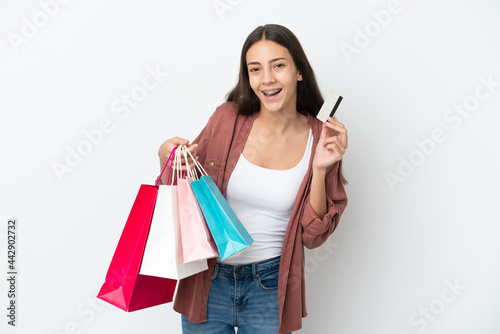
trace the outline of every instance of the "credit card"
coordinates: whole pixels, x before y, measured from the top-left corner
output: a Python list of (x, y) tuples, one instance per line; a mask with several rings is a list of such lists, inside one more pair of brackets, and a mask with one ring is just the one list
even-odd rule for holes
[(343, 99), (344, 98), (333, 91), (330, 91), (330, 92), (327, 98), (321, 108), (317, 116), (317, 118), (323, 122), (327, 122), (327, 117), (333, 117)]

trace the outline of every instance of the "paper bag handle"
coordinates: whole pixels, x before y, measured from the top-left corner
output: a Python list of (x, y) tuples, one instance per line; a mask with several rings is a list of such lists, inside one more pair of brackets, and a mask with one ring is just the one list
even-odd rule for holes
[(156, 181), (155, 186), (158, 186), (159, 183), (165, 170), (170, 161), (171, 165), (169, 169), (169, 173), (167, 183), (167, 185), (170, 181), (170, 174), (172, 167), (173, 160), (172, 155), (174, 155), (175, 150), (176, 152), (177, 147), (174, 147), (170, 154), (170, 155), (165, 164), (160, 174), (157, 178)]
[[(194, 180), (198, 180), (198, 175), (196, 168), (191, 168), (189, 164), (186, 164), (186, 174)], [(188, 157), (187, 152), (189, 152), (187, 146), (183, 145), (180, 148), (186, 162), (188, 161)]]
[(204, 168), (202, 166), (199, 162), (199, 161), (195, 159), (189, 150), (187, 150), (187, 151), (192, 159), (195, 163), (196, 168), (197, 168), (202, 176), (207, 175), (208, 175)]

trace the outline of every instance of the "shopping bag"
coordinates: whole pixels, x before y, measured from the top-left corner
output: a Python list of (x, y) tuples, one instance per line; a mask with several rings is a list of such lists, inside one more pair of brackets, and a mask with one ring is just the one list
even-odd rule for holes
[(221, 260), (224, 260), (248, 247), (254, 241), (249, 234), (217, 187), (212, 178), (208, 175), (201, 165), (193, 158), (196, 166), (202, 175), (199, 180), (191, 182), (190, 184), (197, 199), (213, 238), (217, 246)]
[[(182, 241), (179, 223), (178, 200), (177, 192), (178, 186), (173, 183), (173, 177), (170, 185), (160, 185), (156, 204), (152, 220), (149, 238), (148, 238), (140, 271), (141, 274), (174, 279), (181, 279), (208, 269), (208, 265), (206, 259), (188, 263), (184, 263), (182, 253)], [(178, 148), (175, 153), (174, 164), (177, 174), (177, 181), (182, 178), (180, 171), (181, 161), (180, 151)]]
[[(157, 182), (156, 186), (146, 185), (141, 185), (120, 238), (107, 273), (105, 281), (100, 290), (97, 297), (119, 308), (128, 312), (134, 311), (170, 302), (172, 301), (177, 281), (176, 280), (140, 274), (139, 270), (149, 232), (158, 192)], [(169, 160), (173, 157), (171, 153)]]
[[(191, 169), (188, 163), (186, 164), (187, 172), (185, 177), (178, 180), (178, 190), (179, 218), (182, 242), (182, 253), (184, 263), (211, 258), (219, 256), (215, 243), (209, 230), (202, 212), (195, 195), (190, 185), (191, 182), (198, 179), (198, 174), (195, 169)], [(178, 148), (187, 162), (188, 159), (187, 154), (188, 148), (182, 144)]]

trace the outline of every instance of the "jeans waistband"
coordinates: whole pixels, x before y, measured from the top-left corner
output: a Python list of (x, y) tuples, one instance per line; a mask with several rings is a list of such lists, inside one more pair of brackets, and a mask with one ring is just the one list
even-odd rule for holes
[(217, 274), (228, 276), (238, 277), (249, 276), (255, 276), (263, 272), (273, 269), (280, 264), (280, 256), (274, 258), (262, 261), (262, 262), (248, 264), (242, 265), (229, 265), (221, 263), (216, 263), (214, 271), (213, 278), (215, 278)]

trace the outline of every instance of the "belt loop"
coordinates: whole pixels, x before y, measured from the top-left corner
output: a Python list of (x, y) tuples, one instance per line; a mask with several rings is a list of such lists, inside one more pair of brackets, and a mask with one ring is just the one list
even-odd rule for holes
[(257, 264), (256, 263), (252, 263), (252, 276), (254, 280), (257, 278), (256, 269)]
[(212, 276), (212, 280), (214, 280), (216, 278), (218, 271), (219, 267), (219, 263), (215, 263), (214, 271)]

